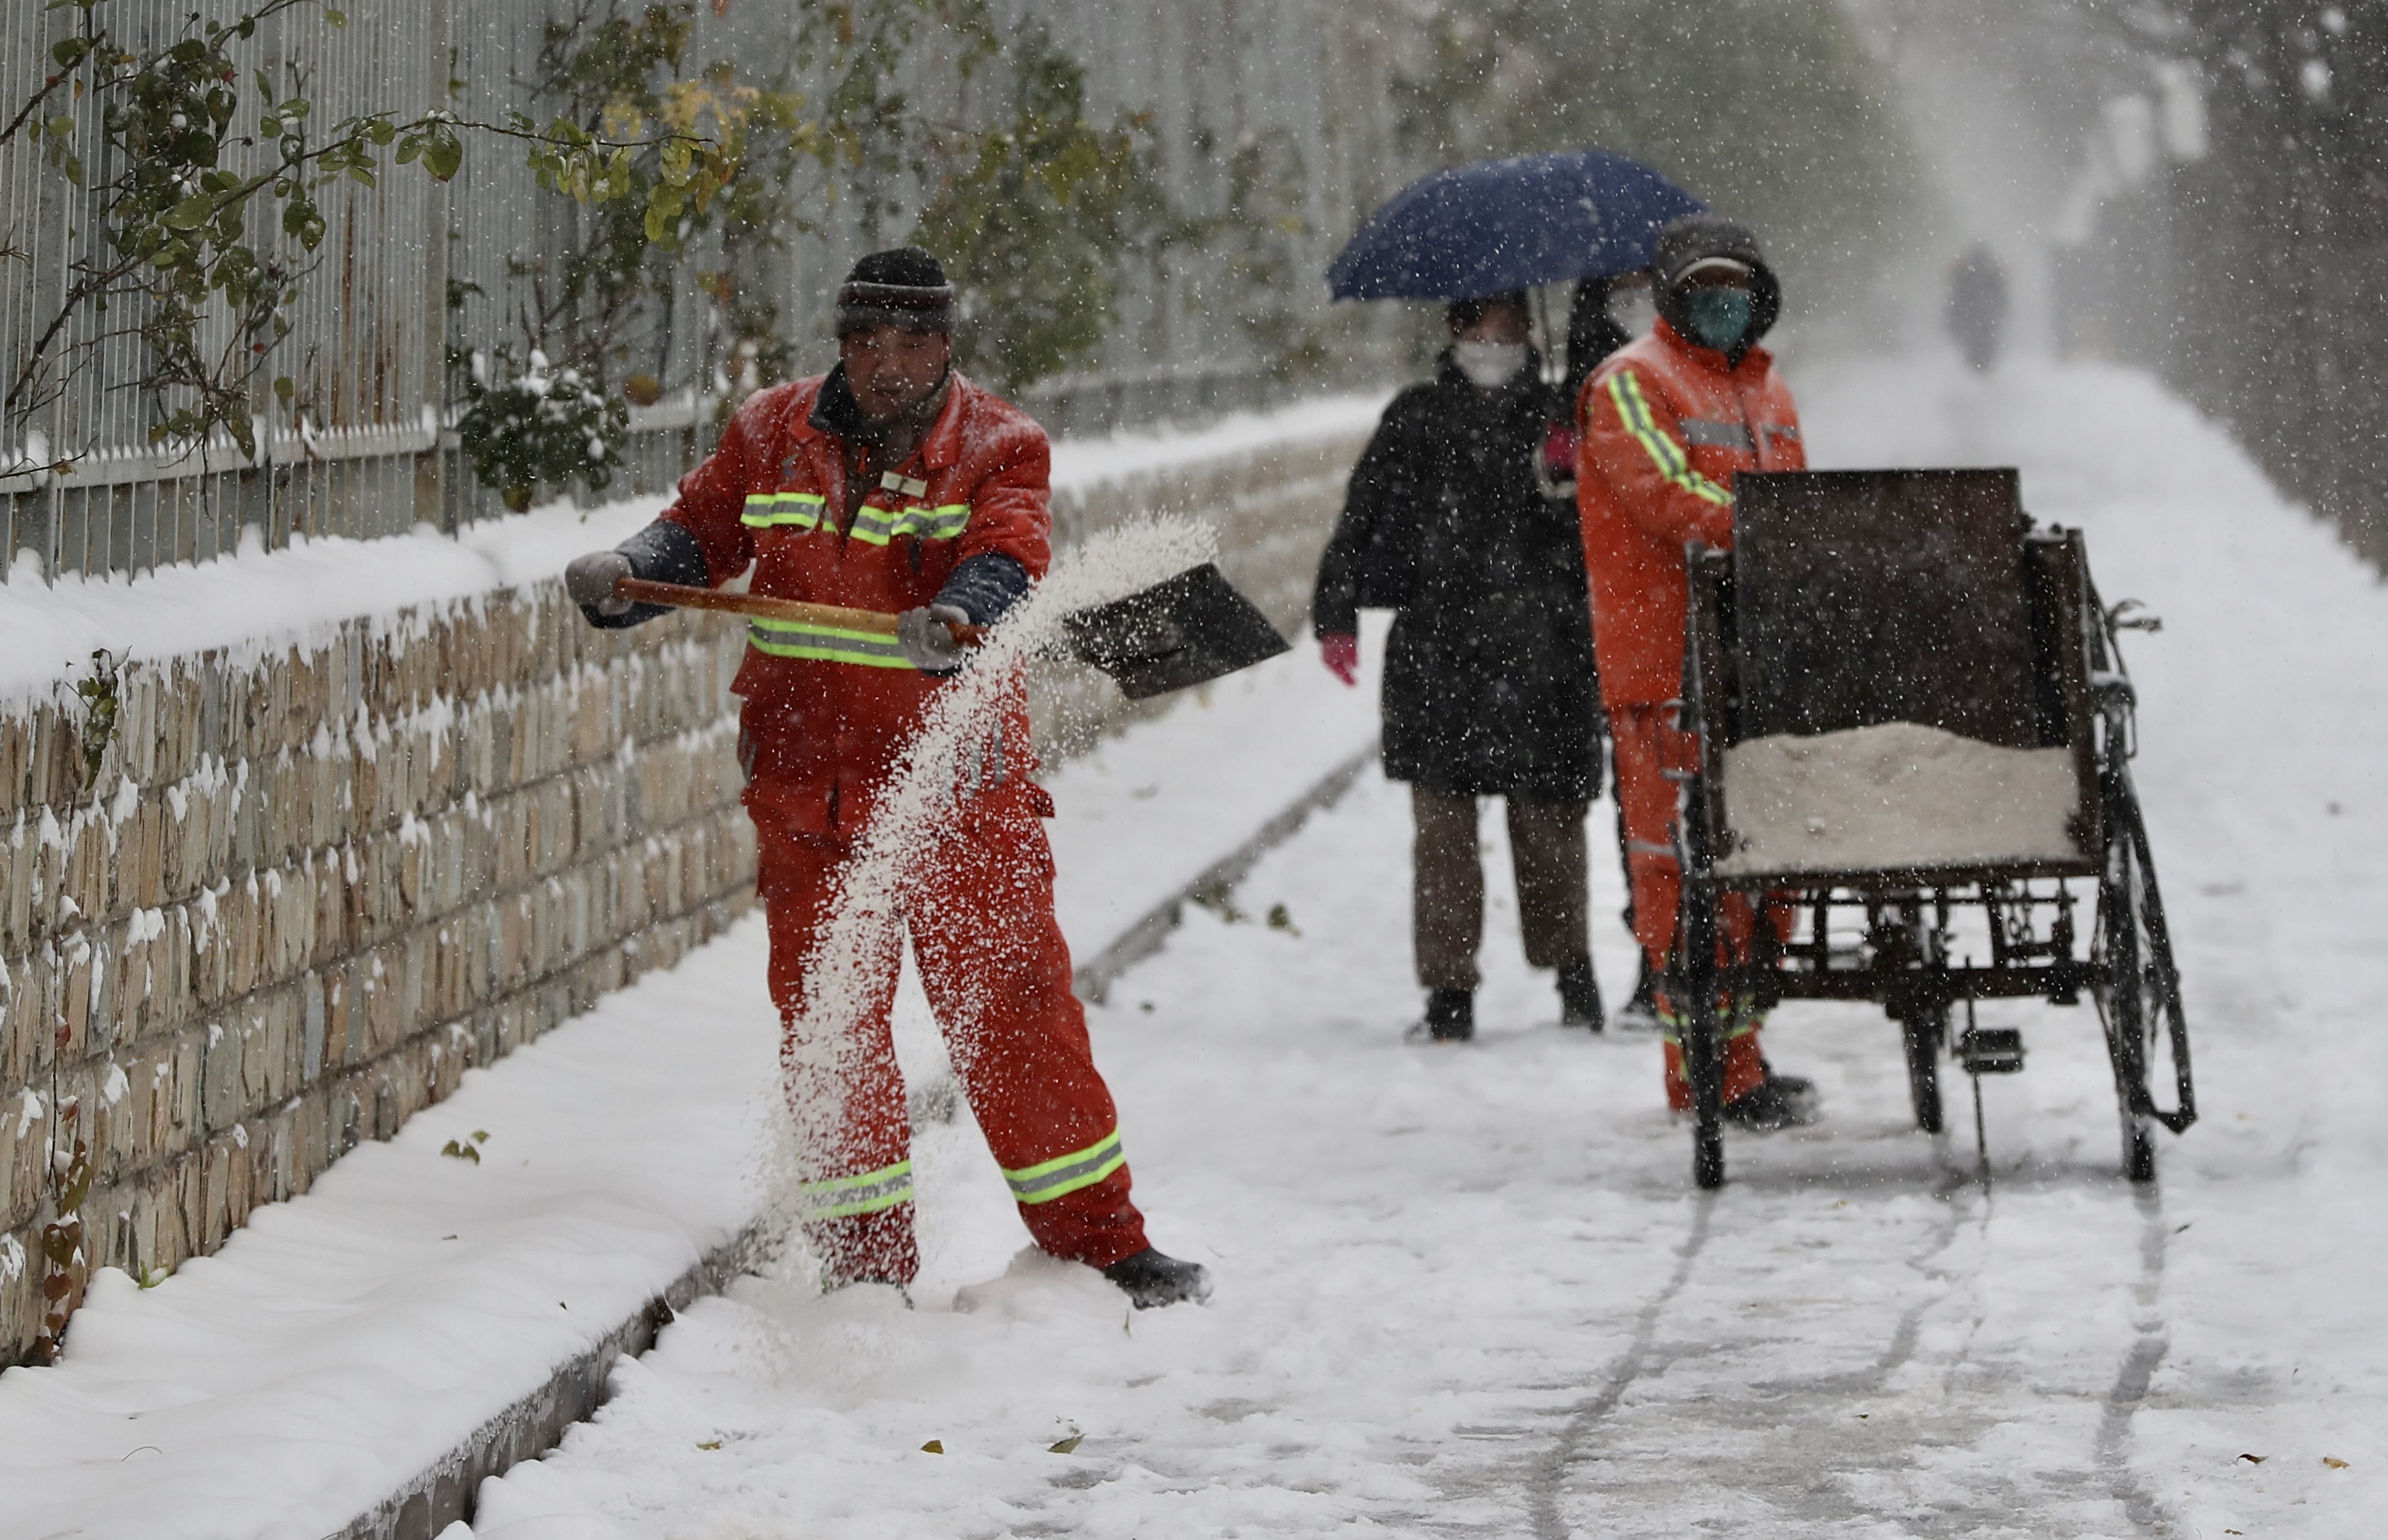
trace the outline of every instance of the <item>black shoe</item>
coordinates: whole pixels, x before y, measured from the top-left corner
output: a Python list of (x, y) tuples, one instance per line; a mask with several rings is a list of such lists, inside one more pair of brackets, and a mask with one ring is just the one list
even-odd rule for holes
[(1815, 1095), (1814, 1082), (1807, 1078), (1778, 1073), (1771, 1064), (1761, 1059), (1761, 1067), (1766, 1079), (1778, 1085), (1785, 1093), (1793, 1096), (1813, 1099)]
[(1409, 1028), (1404, 1036), (1410, 1041), (1468, 1041), (1474, 1035), (1472, 991), (1462, 990), (1435, 990), (1429, 992), (1424, 1017)]
[(1721, 1109), (1724, 1122), (1755, 1131), (1770, 1131), (1806, 1125), (1815, 1120), (1816, 1102), (1812, 1083), (1797, 1077), (1770, 1074), (1760, 1084)]
[(1562, 1006), (1561, 1026), (1600, 1033), (1605, 1029), (1605, 1014), (1596, 977), (1592, 964), (1587, 960), (1560, 966), (1557, 972), (1557, 990)]
[(1660, 1028), (1655, 998), (1658, 979), (1645, 953), (1641, 958), (1635, 988), (1629, 1001), (1618, 1015), (1617, 1025), (1620, 1032), (1657, 1033)]
[(1150, 1246), (1103, 1269), (1103, 1275), (1124, 1292), (1137, 1309), (1159, 1307), (1188, 1301), (1205, 1303), (1213, 1290), (1209, 1271), (1198, 1263), (1173, 1258)]

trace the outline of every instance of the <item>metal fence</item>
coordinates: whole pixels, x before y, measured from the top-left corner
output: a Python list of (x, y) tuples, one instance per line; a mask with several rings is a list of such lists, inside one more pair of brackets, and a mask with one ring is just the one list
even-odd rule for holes
[[(447, 528), (502, 512), (494, 494), (476, 485), (454, 443), (458, 389), (450, 353), (514, 342), (529, 270), (574, 238), (578, 208), (535, 187), (517, 144), (471, 137), (462, 172), (444, 186), (406, 168), (324, 197), (330, 225), (264, 373), (294, 380), (294, 410), (260, 393), (260, 444), (253, 461), (227, 440), (163, 454), (149, 440), (159, 405), (133, 387), (146, 372), (137, 335), (103, 340), (93, 328), (122, 318), (79, 318), (77, 367), (40, 410), (0, 419), (0, 574), (84, 573), (132, 573), (212, 557), (248, 538), (272, 549), (302, 536), (395, 535), (424, 520)], [(1402, 178), (1390, 118), (1390, 78), (1418, 19), (1401, 0), (997, 0), (1001, 25), (1034, 17), (1086, 67), (1096, 111), (1150, 110), (1170, 198), (1187, 209), (1220, 208), (1232, 149), (1267, 137), (1301, 186), (1291, 302), (1304, 315), (1325, 315), (1324, 261), (1365, 209)], [(302, 7), (275, 19), (254, 44), (269, 72), (302, 77), (319, 126), (367, 110), (410, 114), (447, 105), (469, 120), (553, 110), (530, 97), (544, 23), (568, 0), (349, 0), (344, 29)], [(1028, 404), (1060, 431), (1089, 431), (1257, 405), (1288, 388), (1234, 320), (1226, 259), (1180, 247), (1129, 271), (1118, 325), (1087, 367), (1027, 392)], [(100, 236), (99, 208), (22, 139), (0, 149), (0, 360), (11, 372), (57, 306), (77, 253)], [(670, 395), (632, 413), (633, 439), (614, 493), (659, 491), (709, 444), (723, 337), (710, 301), (685, 277), (640, 344)], [(793, 242), (766, 276), (806, 368), (827, 361), (829, 293), (861, 243), (853, 223), (831, 217), (823, 233)], [(793, 19), (813, 0), (735, 0), (695, 6), (695, 60), (734, 57), (750, 75), (768, 75), (792, 54)], [(72, 12), (10, 0), (0, 10), (0, 77), (6, 116), (38, 85)], [(237, 15), (234, 0), (102, 0), (110, 28), (138, 47), (171, 41), (198, 15)], [(1394, 334), (1379, 316), (1344, 323), (1342, 345), (1359, 370), (1380, 372)], [(88, 121), (77, 147), (96, 184), (108, 178), (109, 148)]]

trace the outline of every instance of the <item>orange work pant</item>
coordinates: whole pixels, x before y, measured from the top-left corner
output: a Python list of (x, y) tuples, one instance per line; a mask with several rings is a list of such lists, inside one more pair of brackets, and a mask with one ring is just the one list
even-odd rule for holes
[[(1072, 991), (1072, 962), (1055, 917), (1052, 856), (1035, 809), (1023, 797), (997, 793), (963, 804), (902, 890), (900, 915), (962, 1089), (1035, 1242), (1046, 1252), (1102, 1269), (1147, 1247), (1141, 1217), (1132, 1201), (1113, 1102), (1093, 1062), (1083, 1008)], [(794, 831), (758, 814), (758, 888), (768, 915), (770, 991), (783, 1021), (782, 1068), (801, 1130), (811, 1108), (832, 1109), (803, 1155), (804, 1228), (832, 1281), (864, 1279), (909, 1283), (918, 1271), (906, 1093), (893, 1044), (890, 1016), (900, 971), (902, 932), (869, 938), (863, 962), (869, 997), (840, 1013), (845, 1040), (828, 1045), (805, 1041), (806, 965), (852, 848), (841, 836)]]
[[(1662, 977), (1675, 945), (1683, 876), (1676, 853), (1676, 827), (1680, 815), (1679, 787), (1665, 772), (1690, 772), (1697, 764), (1693, 738), (1668, 725), (1666, 706), (1648, 704), (1608, 707), (1618, 799), (1625, 831), (1626, 857), (1636, 935), (1653, 968)], [(1723, 1100), (1735, 1101), (1763, 1081), (1764, 1069), (1759, 1038), (1761, 1018), (1734, 1001), (1719, 1003), (1726, 1036)], [(1691, 1107), (1691, 1092), (1680, 1042), (1681, 1009), (1662, 992), (1658, 1001), (1665, 1042), (1665, 1080), (1670, 1107), (1679, 1111)], [(1756, 924), (1756, 907), (1740, 894), (1729, 894), (1721, 907), (1719, 932), (1720, 961), (1747, 962)]]

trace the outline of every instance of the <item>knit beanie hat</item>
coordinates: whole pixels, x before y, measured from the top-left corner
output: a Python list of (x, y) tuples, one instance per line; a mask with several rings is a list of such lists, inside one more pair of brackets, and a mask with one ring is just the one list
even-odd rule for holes
[(937, 259), (918, 246), (904, 246), (868, 254), (855, 264), (838, 291), (836, 330), (841, 337), (856, 332), (891, 324), (919, 333), (951, 335), (954, 290)]

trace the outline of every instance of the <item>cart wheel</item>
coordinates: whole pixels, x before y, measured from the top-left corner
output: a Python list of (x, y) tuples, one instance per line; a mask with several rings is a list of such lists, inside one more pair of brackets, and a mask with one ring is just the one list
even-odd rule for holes
[(1918, 1128), (1926, 1134), (1937, 1135), (1944, 1131), (1944, 1111), (1938, 1078), (1938, 1061), (1946, 1041), (1947, 1007), (1922, 1012), (1900, 1022), (1911, 1094)]
[(1723, 1186), (1725, 1175), (1721, 1125), (1705, 1125), (1696, 1129), (1695, 1138), (1694, 1177), (1697, 1187), (1704, 1190), (1714, 1190)]
[(2122, 805), (2128, 790), (2110, 785), (2108, 845), (2101, 887), (2096, 953), (2099, 966), (2095, 991), (2106, 1035), (2117, 1095), (2124, 1173), (2134, 1183), (2150, 1182), (2156, 1177), (2152, 1119), (2134, 1109), (2134, 1092), (2144, 1099), (2152, 1038), (2163, 1016), (2164, 981), (2152, 955), (2150, 875), (2128, 833), (2134, 811)]
[(2156, 1179), (2156, 1167), (2154, 1147), (2147, 1119), (2126, 1116), (2122, 1121), (2123, 1167), (2128, 1179), (2134, 1183), (2150, 1183)]

